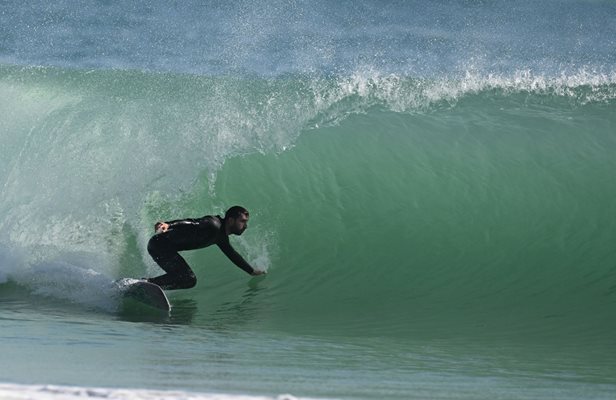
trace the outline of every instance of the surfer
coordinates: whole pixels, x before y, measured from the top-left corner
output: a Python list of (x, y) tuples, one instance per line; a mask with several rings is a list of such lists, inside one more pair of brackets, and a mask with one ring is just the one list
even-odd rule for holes
[(154, 227), (156, 234), (149, 240), (148, 251), (154, 260), (167, 274), (147, 279), (147, 281), (155, 284), (166, 290), (183, 289), (194, 287), (197, 280), (195, 274), (185, 260), (179, 255), (179, 251), (199, 249), (216, 244), (233, 263), (247, 273), (255, 276), (265, 274), (265, 271), (253, 268), (231, 245), (229, 241), (229, 234), (240, 235), (246, 230), (249, 217), (249, 212), (241, 206), (233, 206), (226, 211), (224, 218), (219, 216), (206, 216), (195, 219), (186, 219), (163, 222), (157, 222)]

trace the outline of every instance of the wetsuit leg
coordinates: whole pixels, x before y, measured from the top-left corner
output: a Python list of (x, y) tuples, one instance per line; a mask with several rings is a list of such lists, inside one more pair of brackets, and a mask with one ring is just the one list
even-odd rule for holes
[(194, 273), (186, 262), (172, 246), (164, 239), (164, 235), (155, 235), (150, 240), (148, 244), (148, 251), (154, 260), (166, 273), (166, 274), (153, 278), (148, 279), (148, 281), (157, 285), (166, 290), (185, 289), (195, 287), (197, 279)]

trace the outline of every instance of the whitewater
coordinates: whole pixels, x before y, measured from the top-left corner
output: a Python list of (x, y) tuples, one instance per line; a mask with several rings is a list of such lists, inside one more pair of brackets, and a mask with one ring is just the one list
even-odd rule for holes
[[(613, 399), (616, 392), (615, 336), (616, 288), (616, 174), (616, 9), (611, 2), (560, 1), (507, 3), (333, 2), (274, 1), (266, 3), (183, 2), (92, 3), (79, 7), (66, 0), (49, 5), (8, 1), (0, 9), (0, 398), (58, 400), (85, 398), (132, 399), (454, 399)], [(183, 253), (199, 279), (195, 289), (167, 293), (173, 310), (163, 314), (124, 302), (113, 280), (161, 273), (145, 249), (156, 221), (220, 214), (236, 203), (251, 210), (250, 228), (231, 242), (248, 261), (268, 271), (267, 277), (248, 277), (214, 248)]]

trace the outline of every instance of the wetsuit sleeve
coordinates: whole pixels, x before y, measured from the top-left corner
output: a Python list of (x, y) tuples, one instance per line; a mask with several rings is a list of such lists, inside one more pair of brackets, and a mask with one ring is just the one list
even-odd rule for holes
[(217, 244), (217, 245), (228, 258), (237, 266), (249, 274), (253, 274), (254, 270), (252, 266), (232, 247), (227, 238), (222, 241)]
[(170, 228), (181, 225), (198, 225), (202, 222), (203, 218), (195, 219), (191, 218), (187, 218), (187, 219), (176, 220), (170, 221), (165, 221), (165, 223), (169, 225)]

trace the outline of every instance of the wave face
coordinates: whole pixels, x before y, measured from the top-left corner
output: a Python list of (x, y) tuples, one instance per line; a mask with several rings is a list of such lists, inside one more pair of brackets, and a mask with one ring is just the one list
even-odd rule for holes
[(213, 77), (185, 74), (6, 66), (0, 68), (0, 108), (3, 119), (0, 217), (0, 279), (27, 287), (30, 292), (112, 311), (117, 305), (110, 300), (106, 282), (118, 277), (158, 274), (144, 247), (156, 220), (220, 213), (230, 204), (241, 203), (252, 211), (251, 229), (234, 243), (252, 262), (269, 270), (269, 277), (246, 290), (244, 280), (215, 249), (185, 253), (199, 278), (201, 289), (176, 295), (215, 308), (256, 293), (268, 309), (252, 322), (262, 328), (399, 337), (444, 334), (528, 335), (609, 342), (615, 326), (616, 281), (614, 216), (615, 176), (616, 76), (586, 71), (553, 77), (519, 71), (511, 75), (467, 75), (458, 79), (430, 79), (360, 70), (349, 76)]

